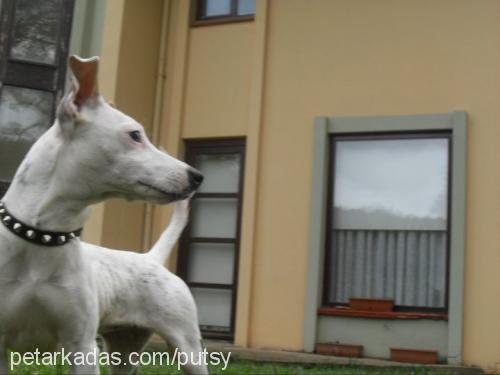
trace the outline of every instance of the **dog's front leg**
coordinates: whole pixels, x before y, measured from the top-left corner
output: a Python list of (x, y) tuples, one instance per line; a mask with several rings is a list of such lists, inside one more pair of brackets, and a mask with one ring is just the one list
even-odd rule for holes
[(82, 340), (65, 342), (61, 343), (65, 353), (72, 353), (68, 356), (71, 366), (70, 374), (74, 375), (99, 375), (100, 371), (98, 359), (99, 359), (99, 351), (97, 343), (95, 339), (91, 340)]
[(74, 375), (88, 374), (97, 375), (100, 373), (99, 364), (99, 350), (96, 339), (97, 337), (98, 319), (93, 318), (98, 316), (91, 308), (87, 309), (82, 308), (80, 312), (87, 312), (87, 314), (82, 314), (74, 310), (70, 310), (72, 319), (65, 319), (61, 327), (60, 336), (59, 336), (62, 349), (68, 356), (71, 368), (70, 373)]

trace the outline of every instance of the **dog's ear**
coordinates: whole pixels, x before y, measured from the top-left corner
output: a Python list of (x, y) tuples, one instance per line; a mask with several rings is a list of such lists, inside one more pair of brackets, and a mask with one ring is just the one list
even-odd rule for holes
[(69, 59), (69, 65), (75, 79), (74, 92), (74, 96), (73, 100), (75, 105), (79, 107), (88, 99), (98, 95), (98, 88), (97, 79), (99, 58), (97, 56), (86, 59), (81, 58), (73, 54)]
[(98, 97), (97, 79), (98, 65), (98, 57), (93, 57), (86, 60), (74, 55), (69, 58), (69, 65), (73, 75), (72, 84), (71, 88), (61, 101), (57, 111), (57, 117), (64, 135), (69, 135), (74, 128), (75, 124), (82, 121), (79, 111), (80, 108), (87, 100)]

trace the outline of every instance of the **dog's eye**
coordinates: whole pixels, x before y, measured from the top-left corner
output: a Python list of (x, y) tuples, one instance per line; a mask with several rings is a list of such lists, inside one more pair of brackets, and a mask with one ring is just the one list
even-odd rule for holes
[(138, 143), (140, 143), (142, 139), (141, 140), (141, 135), (140, 131), (132, 131), (128, 133), (131, 139)]

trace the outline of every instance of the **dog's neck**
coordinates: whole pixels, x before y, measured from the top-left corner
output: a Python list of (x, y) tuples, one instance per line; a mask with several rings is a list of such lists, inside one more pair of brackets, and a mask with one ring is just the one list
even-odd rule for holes
[(19, 168), (7, 192), (2, 200), (11, 213), (19, 220), (31, 226), (41, 230), (56, 231), (71, 231), (81, 228), (89, 214), (88, 201), (66, 194), (71, 182), (64, 180), (64, 176), (60, 176), (58, 172), (58, 159), (63, 143), (57, 126), (52, 126), (35, 144), (31, 149)]

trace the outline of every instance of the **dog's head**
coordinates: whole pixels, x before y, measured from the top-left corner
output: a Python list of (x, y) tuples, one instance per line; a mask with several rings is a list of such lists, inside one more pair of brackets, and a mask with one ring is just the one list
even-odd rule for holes
[(72, 176), (73, 185), (77, 179), (79, 186), (73, 186), (75, 193), (90, 194), (88, 198), (97, 201), (110, 197), (120, 197), (130, 200), (144, 200), (156, 203), (167, 203), (185, 198), (199, 187), (203, 179), (202, 174), (197, 170), (159, 150), (149, 141), (143, 128), (138, 122), (107, 103), (99, 93), (97, 82), (98, 58), (84, 59), (71, 55), (69, 65), (74, 77), (72, 88), (62, 100), (58, 108), (56, 125), (65, 144), (64, 150), (67, 163), (63, 165), (65, 176)]

